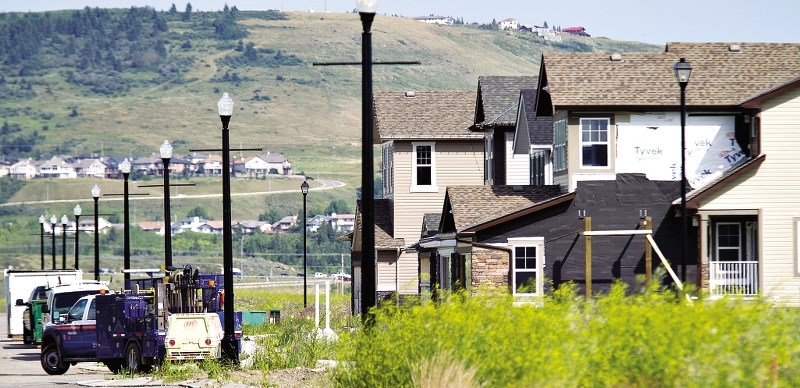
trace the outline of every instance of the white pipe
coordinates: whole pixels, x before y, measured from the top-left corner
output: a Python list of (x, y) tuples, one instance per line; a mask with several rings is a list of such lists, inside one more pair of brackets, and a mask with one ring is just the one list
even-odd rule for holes
[(325, 283), (326, 291), (325, 289), (326, 295), (326, 304), (325, 309), (326, 319), (325, 328), (326, 330), (330, 330), (330, 281), (326, 279)]
[(320, 292), (319, 283), (316, 283), (315, 286), (316, 291), (315, 294), (315, 328), (319, 329), (319, 318), (320, 310), (319, 306), (320, 302)]

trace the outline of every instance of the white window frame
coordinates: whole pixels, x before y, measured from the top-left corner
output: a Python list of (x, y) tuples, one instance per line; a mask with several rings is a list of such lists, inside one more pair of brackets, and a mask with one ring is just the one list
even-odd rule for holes
[[(720, 261), (720, 254), (721, 250), (731, 250), (735, 249), (738, 253), (738, 259), (735, 261), (742, 261), (743, 248), (742, 245), (743, 239), (741, 227), (742, 227), (741, 223), (737, 222), (715, 222), (715, 234), (714, 238), (715, 240), (715, 261)], [(738, 232), (738, 247), (727, 246), (721, 249), (719, 242), (720, 234), (720, 226), (723, 225), (735, 225)]]
[[(410, 192), (438, 192), (436, 177), (436, 159), (435, 142), (412, 142), (412, 153), (411, 158), (412, 170)], [(431, 160), (430, 164), (431, 170), (431, 185), (417, 185), (417, 151), (418, 147), (424, 147), (429, 145), (431, 154)]]
[(567, 119), (563, 119), (553, 122), (554, 138), (553, 137), (554, 144), (553, 159), (554, 157), (553, 170), (554, 172), (558, 172), (567, 170), (568, 163), (567, 146)]
[(534, 185), (535, 178), (534, 165), (534, 159), (541, 154), (542, 160), (542, 185), (548, 185), (552, 184), (552, 157), (550, 148), (537, 148), (531, 147), (529, 155), (530, 160), (529, 163), (529, 184)]
[[(512, 295), (525, 297), (530, 296), (539, 296), (543, 294), (544, 275), (545, 263), (545, 246), (543, 237), (526, 237), (522, 238), (510, 238), (507, 240), (511, 253), (510, 263), (511, 271), (511, 287)], [(524, 247), (536, 247), (536, 269), (516, 269), (516, 248), (521, 248)], [(517, 293), (517, 272), (535, 273), (536, 277), (536, 293)]]
[[(579, 133), (579, 149), (580, 167), (584, 169), (608, 169), (611, 165), (611, 144), (610, 140), (611, 136), (611, 119), (606, 117), (588, 117), (586, 118), (580, 118)], [(583, 158), (583, 147), (587, 145), (606, 145), (606, 165), (600, 166), (585, 165)], [(586, 142), (583, 137), (584, 129), (584, 122), (589, 121), (606, 121), (606, 141), (599, 140), (597, 141), (590, 140)]]

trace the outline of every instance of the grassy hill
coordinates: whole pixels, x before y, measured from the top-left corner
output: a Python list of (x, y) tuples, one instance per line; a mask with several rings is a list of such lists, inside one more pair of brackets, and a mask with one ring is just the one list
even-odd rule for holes
[[(225, 90), (230, 93), (236, 104), (230, 127), (231, 146), (283, 153), (291, 160), (295, 172), (347, 182), (346, 187), (309, 196), (309, 209), (324, 209), (330, 200), (345, 199), (353, 204), (356, 188), (360, 185), (361, 71), (359, 66), (312, 66), (313, 62), (361, 61), (361, 24), (357, 14), (238, 12), (234, 17), (221, 13), (194, 13), (190, 19), (146, 8), (138, 10), (87, 10), (42, 15), (0, 14), (0, 95), (0, 113), (4, 122), (0, 140), (11, 145), (4, 157), (47, 157), (58, 155), (146, 156), (156, 152), (165, 138), (173, 144), (176, 154), (221, 146), (220, 124), (215, 103)], [(417, 91), (449, 89), (475, 90), (480, 75), (536, 75), (541, 54), (548, 51), (632, 51), (661, 50), (660, 46), (598, 38), (564, 37), (564, 42), (552, 43), (528, 34), (511, 33), (472, 26), (435, 26), (404, 18), (378, 15), (373, 25), (373, 60), (378, 61), (421, 61), (421, 66), (374, 66), (374, 90)], [(121, 182), (78, 179), (73, 181), (32, 180), (7, 201), (62, 199), (68, 202), (16, 209), (0, 208), (0, 243), (20, 225), (34, 235), (28, 245), (38, 245), (38, 214), (69, 214), (77, 201), (87, 210), (91, 205), (89, 190), (94, 183), (102, 183), (104, 192), (121, 192)], [(273, 207), (297, 215), (303, 198), (295, 193), (233, 198), (234, 219), (251, 219)], [(183, 216), (187, 210), (200, 205), (218, 219), (222, 218), (219, 198), (173, 201), (173, 215)], [(298, 190), (296, 181), (236, 181), (234, 191)], [(43, 18), (73, 20), (73, 24), (57, 23), (46, 33), (25, 38), (25, 29), (15, 27), (27, 18), (35, 20), (27, 24), (37, 28)], [(161, 201), (138, 199), (138, 221), (160, 215)], [(220, 192), (218, 179), (185, 190), (192, 194)], [(100, 35), (87, 39), (88, 32), (76, 31), (82, 25), (102, 25), (104, 19), (108, 24)], [(108, 212), (121, 213), (120, 201), (107, 203)], [(36, 45), (38, 53), (21, 50)], [(31, 147), (13, 147), (30, 141), (34, 143)], [(152, 190), (151, 196), (158, 197), (161, 190)], [(20, 47), (19, 54), (8, 47)]]

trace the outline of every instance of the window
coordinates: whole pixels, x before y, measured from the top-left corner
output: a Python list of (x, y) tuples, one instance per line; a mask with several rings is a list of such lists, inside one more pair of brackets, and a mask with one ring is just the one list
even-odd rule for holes
[(389, 198), (393, 193), (393, 144), (391, 142), (382, 144), (382, 161), (381, 165), (382, 185), (383, 192), (382, 195), (383, 198)]
[(434, 143), (412, 143), (413, 150), (412, 161), (412, 183), (411, 192), (437, 192), (435, 172), (435, 147)]
[(548, 151), (539, 150), (541, 151), (535, 151), (531, 154), (530, 165), (530, 185), (544, 185), (548, 184), (546, 176), (546, 172), (549, 156)]
[(484, 175), (486, 183), (491, 184), (493, 180), (493, 140), (491, 135), (487, 135), (484, 139), (485, 139), (485, 162)]
[(609, 167), (608, 156), (609, 143), (608, 136), (608, 128), (610, 120), (606, 118), (595, 119), (580, 119), (581, 133), (581, 165), (584, 167)]
[(513, 246), (512, 269), (512, 291), (515, 296), (528, 296), (539, 295), (543, 292), (544, 250), (544, 242), (543, 238), (509, 238), (509, 245)]
[(96, 318), (96, 306), (95, 299), (92, 299), (91, 303), (89, 307), (89, 311), (87, 317), (88, 320), (95, 320)]
[(720, 222), (716, 224), (716, 257), (717, 261), (740, 261), (742, 251), (740, 223), (736, 222)]
[(554, 123), (554, 164), (553, 168), (555, 172), (564, 171), (567, 169), (567, 129), (566, 120), (559, 120)]

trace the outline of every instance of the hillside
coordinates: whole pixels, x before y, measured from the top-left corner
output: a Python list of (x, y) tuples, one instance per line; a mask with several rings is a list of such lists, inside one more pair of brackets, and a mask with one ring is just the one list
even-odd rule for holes
[[(284, 153), (292, 160), (297, 171), (337, 172), (358, 171), (360, 131), (360, 70), (359, 66), (327, 67), (311, 66), (312, 62), (359, 61), (361, 24), (356, 14), (274, 13), (270, 12), (194, 13), (190, 19), (146, 8), (135, 10), (87, 10), (43, 15), (47, 19), (86, 20), (83, 24), (98, 25), (104, 20), (121, 20), (115, 24), (107, 22), (105, 40), (82, 39), (77, 27), (56, 27), (47, 37), (28, 39), (21, 32), (4, 34), (6, 47), (24, 47), (20, 39), (41, 41), (39, 52), (26, 57), (10, 49), (4, 50), (0, 110), (8, 128), (15, 133), (12, 144), (36, 135), (35, 145), (27, 149), (6, 149), (3, 156), (46, 156), (58, 154), (148, 155), (166, 138), (176, 146), (175, 153), (186, 153), (188, 149), (220, 147), (219, 123), (215, 102), (224, 90), (230, 92), (237, 105), (231, 125), (231, 145), (244, 144)], [(479, 75), (536, 75), (541, 52), (551, 50), (656, 50), (661, 48), (633, 42), (617, 42), (602, 38), (565, 38), (564, 43), (548, 44), (530, 35), (489, 30), (471, 26), (434, 26), (403, 18), (378, 15), (373, 26), (374, 60), (420, 60), (421, 66), (377, 66), (374, 70), (374, 90), (475, 89)], [(24, 15), (0, 14), (0, 26), (10, 24)], [(51, 48), (72, 45), (70, 54), (60, 54)], [(134, 29), (127, 20), (145, 20)], [(103, 40), (97, 49), (86, 41)]]

